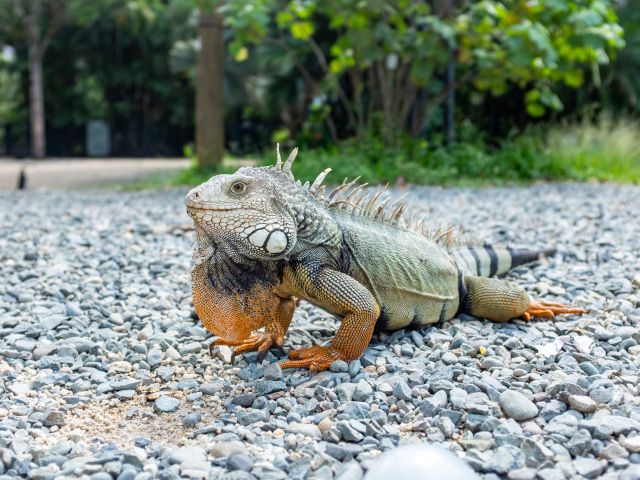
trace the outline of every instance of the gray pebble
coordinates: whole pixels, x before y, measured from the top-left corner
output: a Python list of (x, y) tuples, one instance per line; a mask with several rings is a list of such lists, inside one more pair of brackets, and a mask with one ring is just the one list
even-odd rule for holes
[(154, 409), (158, 411), (167, 413), (174, 412), (178, 410), (180, 406), (181, 401), (175, 398), (164, 395), (155, 400), (154, 405)]
[(239, 424), (247, 426), (260, 421), (266, 421), (269, 419), (270, 415), (268, 410), (258, 409), (252, 409), (252, 410), (240, 413), (237, 414)]
[(267, 380), (257, 381), (256, 388), (256, 392), (258, 396), (268, 395), (275, 392), (284, 390), (287, 388), (285, 383), (281, 381)]
[(536, 405), (519, 392), (512, 390), (506, 390), (500, 394), (499, 403), (506, 416), (515, 420), (520, 421), (528, 420), (537, 416), (538, 414), (538, 409)]
[(335, 372), (349, 372), (349, 368), (348, 363), (342, 360), (336, 360), (331, 363), (330, 367), (330, 371)]
[(202, 417), (200, 413), (194, 412), (195, 413), (190, 413), (186, 415), (183, 419), (183, 425), (186, 427), (191, 427), (196, 425), (200, 422)]
[(353, 394), (353, 399), (356, 401), (367, 401), (373, 392), (373, 390), (371, 386), (368, 382), (362, 379), (356, 384), (355, 390)]
[(411, 389), (403, 379), (399, 379), (396, 383), (393, 389), (393, 394), (397, 399), (409, 401), (412, 399), (412, 394)]
[(65, 419), (63, 413), (59, 411), (52, 410), (45, 413), (43, 420), (43, 424), (48, 427), (55, 426), (61, 426), (65, 425)]
[(247, 408), (248, 407), (252, 406), (256, 398), (256, 394), (252, 394), (248, 393), (250, 394), (242, 394), (237, 396), (233, 398), (232, 403), (239, 406)]
[(573, 466), (578, 474), (584, 477), (589, 478), (597, 478), (603, 471), (607, 464), (606, 461), (597, 460), (591, 458), (579, 457), (573, 461)]
[(422, 402), (419, 406), (420, 412), (426, 417), (432, 417), (439, 413), (441, 409), (445, 407), (447, 403), (447, 395), (445, 391), (437, 391), (433, 396)]

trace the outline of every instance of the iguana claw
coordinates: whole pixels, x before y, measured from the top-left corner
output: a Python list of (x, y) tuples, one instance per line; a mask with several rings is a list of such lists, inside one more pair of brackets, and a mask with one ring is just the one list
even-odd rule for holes
[(224, 345), (234, 347), (231, 358), (231, 363), (234, 364), (237, 355), (257, 349), (259, 361), (263, 361), (262, 360), (270, 348), (276, 348), (283, 352), (284, 339), (282, 335), (271, 333), (259, 333), (244, 340), (230, 340), (222, 338), (215, 339), (209, 346), (210, 353), (217, 346)]
[(522, 318), (526, 321), (530, 321), (534, 317), (545, 317), (555, 319), (555, 314), (581, 314), (586, 313), (585, 309), (577, 307), (573, 307), (557, 303), (545, 301), (536, 301), (532, 300), (527, 311), (522, 314)]
[[(279, 352), (279, 356), (283, 356), (287, 354), (286, 353), (284, 349), (281, 345), (274, 344), (269, 348), (277, 350)], [(265, 352), (259, 352), (258, 357), (258, 361), (259, 363), (263, 362), (266, 356), (267, 352), (268, 351), (263, 351)]]
[(326, 371), (335, 360), (345, 360), (342, 354), (326, 346), (313, 346), (313, 347), (297, 349), (289, 353), (289, 359), (281, 363), (281, 369), (294, 368), (308, 368), (312, 372)]

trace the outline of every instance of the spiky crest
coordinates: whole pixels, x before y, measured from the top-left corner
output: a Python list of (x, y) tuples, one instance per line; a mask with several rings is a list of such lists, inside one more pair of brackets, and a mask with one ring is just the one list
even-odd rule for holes
[[(327, 168), (319, 174), (313, 183), (306, 182), (303, 186), (298, 179), (297, 183), (312, 197), (330, 209), (338, 210), (383, 224), (392, 225), (421, 235), (448, 248), (468, 244), (462, 238), (460, 229), (449, 225), (433, 227), (428, 225), (426, 209), (420, 207), (414, 202), (407, 202), (406, 198), (409, 192), (394, 200), (388, 193), (388, 184), (376, 187), (368, 187), (368, 183), (358, 184), (359, 176), (348, 183), (346, 177), (342, 183), (325, 195), (326, 186), (322, 183), (332, 168)], [(278, 144), (277, 143), (275, 169), (293, 179), (291, 166), (297, 155), (298, 149), (294, 148), (284, 164), (282, 162)]]

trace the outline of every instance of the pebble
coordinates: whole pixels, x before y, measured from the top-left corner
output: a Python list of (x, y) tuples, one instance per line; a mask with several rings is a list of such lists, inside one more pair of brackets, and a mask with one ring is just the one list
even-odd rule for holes
[(285, 390), (287, 385), (282, 381), (268, 380), (258, 381), (256, 385), (256, 394), (259, 396), (268, 395), (275, 392)]
[(183, 425), (186, 427), (191, 427), (196, 425), (201, 421), (202, 417), (203, 416), (199, 413), (195, 412), (194, 413), (190, 413), (186, 415), (183, 419)]
[(222, 390), (222, 384), (220, 383), (204, 383), (200, 385), (200, 391), (205, 395), (214, 395)]
[(358, 401), (367, 401), (372, 394), (373, 393), (373, 389), (369, 383), (362, 378), (356, 385), (353, 395), (353, 400)]
[(234, 471), (239, 470), (249, 472), (253, 466), (253, 462), (249, 455), (239, 452), (230, 455), (227, 459), (226, 466), (229, 471)]
[(499, 404), (506, 416), (515, 420), (520, 421), (528, 420), (537, 416), (539, 411), (535, 404), (524, 396), (522, 393), (512, 390), (506, 390), (499, 395)]
[(264, 379), (269, 380), (278, 380), (276, 381), (282, 380), (283, 375), (282, 370), (279, 363), (273, 363), (263, 368), (262, 370)]
[(169, 463), (174, 464), (182, 464), (185, 462), (201, 462), (207, 460), (207, 455), (205, 451), (202, 447), (179, 447), (181, 448), (173, 449), (168, 452), (168, 459)]
[(234, 453), (240, 452), (241, 453), (246, 453), (247, 449), (243, 443), (239, 441), (222, 441), (220, 442), (215, 442), (208, 447), (208, 453), (214, 458), (227, 457)]
[(160, 396), (154, 403), (154, 407), (157, 411), (166, 413), (178, 411), (181, 401), (173, 397), (165, 396)]
[(233, 398), (232, 403), (246, 408), (252, 406), (256, 399), (256, 395), (254, 394), (249, 393), (247, 394), (242, 394), (237, 396)]
[(401, 379), (396, 382), (396, 383), (393, 389), (393, 394), (397, 399), (402, 400), (410, 401), (412, 398), (412, 393), (411, 389), (408, 385), (405, 380)]
[(270, 415), (268, 410), (262, 410), (252, 409), (252, 410), (238, 414), (238, 422), (242, 425), (248, 426), (257, 422), (263, 421), (267, 421), (269, 419)]
[(576, 472), (580, 475), (586, 478), (596, 478), (602, 473), (606, 466), (608, 462), (590, 458), (580, 457), (572, 462)]
[(320, 440), (322, 436), (320, 430), (318, 426), (311, 424), (295, 423), (290, 423), (286, 431), (296, 434), (298, 433), (312, 438), (316, 440)]
[(431, 397), (426, 400), (419, 405), (419, 408), (422, 414), (426, 417), (431, 417), (436, 415), (442, 409), (446, 406), (447, 402), (447, 395), (445, 391), (442, 390), (437, 392)]
[(63, 413), (58, 411), (49, 411), (45, 413), (42, 421), (44, 425), (48, 427), (57, 426), (61, 426), (65, 425), (65, 419)]
[(585, 413), (592, 413), (596, 411), (598, 406), (596, 402), (588, 396), (580, 395), (570, 395), (568, 398), (568, 404), (574, 409), (580, 412)]
[(349, 366), (346, 361), (340, 360), (335, 360), (330, 366), (330, 371), (335, 372), (348, 372), (349, 370)]
[(621, 445), (630, 452), (636, 453), (640, 453), (640, 435), (636, 435), (631, 437), (625, 438), (621, 440)]

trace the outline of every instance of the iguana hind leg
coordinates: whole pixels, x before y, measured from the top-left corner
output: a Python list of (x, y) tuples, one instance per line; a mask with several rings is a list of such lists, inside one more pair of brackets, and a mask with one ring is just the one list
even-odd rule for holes
[(587, 311), (581, 308), (567, 306), (557, 303), (531, 300), (525, 291), (517, 285), (508, 281), (491, 278), (471, 276), (465, 276), (464, 283), (466, 290), (466, 295), (462, 303), (461, 311), (480, 318), (484, 318), (498, 322), (502, 322), (517, 318), (529, 320), (533, 317), (542, 317), (555, 318), (555, 314), (581, 314)]
[(296, 269), (288, 271), (294, 284), (305, 293), (305, 298), (333, 313), (343, 316), (342, 322), (330, 346), (315, 346), (292, 351), (289, 355), (289, 359), (281, 364), (283, 369), (307, 367), (312, 371), (320, 371), (328, 369), (332, 362), (337, 359), (348, 361), (359, 358), (365, 350), (371, 339), (376, 321), (380, 314), (380, 309), (372, 294), (361, 284), (346, 274), (312, 263), (298, 265)]

